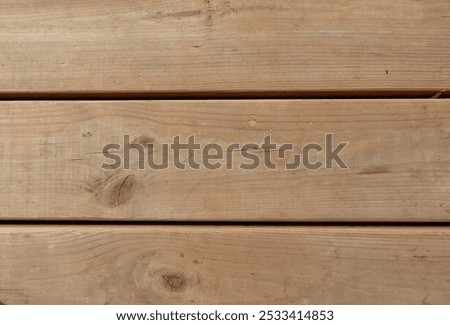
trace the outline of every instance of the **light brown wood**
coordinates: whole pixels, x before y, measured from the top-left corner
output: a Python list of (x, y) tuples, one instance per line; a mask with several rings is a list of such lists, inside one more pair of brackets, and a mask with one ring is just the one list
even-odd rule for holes
[(243, 304), (450, 304), (450, 228), (322, 227), (240, 227), (109, 226), (1, 226), (0, 231), (0, 298), (3, 304)]
[[(450, 100), (430, 100), (230, 101), (21, 102), (0, 102), (0, 109), (1, 186), (0, 218), (6, 220), (30, 219), (41, 220), (122, 220), (299, 221), (450, 221)], [(106, 171), (101, 169), (102, 162), (109, 162), (102, 154), (102, 146), (108, 143), (122, 143), (123, 134), (129, 134), (133, 142), (152, 141), (155, 145), (155, 156), (161, 143), (170, 142), (178, 133), (183, 143), (193, 133), (200, 144), (215, 142), (225, 147), (234, 142), (262, 144), (265, 135), (270, 134), (275, 143), (290, 142), (303, 145), (309, 142), (324, 143), (324, 133), (333, 133), (335, 142), (350, 142), (340, 155), (350, 168), (284, 170), (283, 159), (274, 160), (279, 163), (277, 171), (261, 167), (255, 170), (240, 170), (239, 163), (248, 161), (235, 152), (232, 170), (221, 169), (217, 170), (177, 170), (172, 165), (166, 170), (154, 170), (146, 165), (144, 170), (138, 170), (137, 155), (132, 155), (131, 170)], [(263, 160), (264, 150), (252, 150)], [(292, 151), (288, 151), (286, 161), (292, 161)]]
[(450, 88), (450, 2), (446, 0), (412, 0), (390, 1), (354, 0), (296, 1), (248, 0), (197, 0), (193, 1), (165, 0), (142, 1), (138, 0), (85, 1), (57, 0), (28, 1), (1, 0), (0, 8), (0, 94), (73, 93), (144, 93), (157, 95), (163, 93), (226, 93), (247, 92), (262, 95), (266, 92), (357, 91), (424, 91), (435, 92)]

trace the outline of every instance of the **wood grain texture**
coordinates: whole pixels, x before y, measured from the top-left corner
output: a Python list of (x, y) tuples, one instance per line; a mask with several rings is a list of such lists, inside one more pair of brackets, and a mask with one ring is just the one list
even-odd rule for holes
[(106, 2), (93, 1), (51, 0), (29, 1), (1, 0), (0, 8), (0, 94), (17, 93), (139, 93), (156, 94), (176, 92), (185, 93), (220, 93), (281, 91), (286, 92), (330, 91), (425, 90), (437, 91), (450, 88), (450, 2), (446, 0), (417, 0), (381, 1), (363, 0), (285, 1), (259, 0), (197, 0), (193, 1), (165, 0), (114, 0)]
[(1, 226), (0, 231), (0, 299), (4, 304), (392, 304), (448, 304), (450, 300), (450, 229), (445, 228), (323, 227), (217, 227), (129, 226)]
[[(4, 102), (0, 102), (0, 186), (1, 190), (0, 219), (69, 220), (108, 220), (302, 221), (448, 221), (450, 217), (450, 100), (430, 100), (224, 101)], [(155, 155), (159, 160), (158, 148), (179, 134), (183, 143), (192, 134), (201, 145), (214, 141), (225, 148), (233, 142), (262, 144), (265, 135), (270, 134), (273, 142), (280, 144), (286, 142), (303, 145), (310, 142), (324, 143), (324, 133), (333, 133), (335, 142), (350, 142), (340, 155), (350, 168), (284, 170), (283, 163), (292, 160), (292, 151), (288, 151), (285, 160), (279, 159), (277, 171), (261, 167), (255, 170), (238, 169), (240, 162), (248, 162), (238, 152), (234, 152), (233, 170), (175, 169), (172, 164), (167, 170), (138, 169), (137, 155), (131, 155), (131, 169), (103, 170), (101, 164), (110, 161), (103, 157), (102, 148), (107, 143), (122, 143), (123, 134), (129, 134), (132, 141), (152, 141), (155, 145)], [(264, 150), (253, 150), (263, 160)]]

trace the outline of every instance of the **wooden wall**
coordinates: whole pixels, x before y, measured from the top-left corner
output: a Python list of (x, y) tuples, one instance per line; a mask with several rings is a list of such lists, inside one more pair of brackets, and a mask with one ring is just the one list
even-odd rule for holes
[[(343, 0), (306, 1), (236, 0), (122, 0), (100, 1), (44, 0), (32, 1), (0, 0), (0, 303), (5, 304), (369, 304), (450, 304), (450, 98), (450, 1), (405, 0), (395, 1)], [(135, 143), (161, 145), (178, 135), (184, 140), (193, 134), (200, 143), (261, 143), (268, 134), (276, 143), (323, 143), (325, 134), (333, 134), (335, 142), (349, 142), (342, 154), (348, 168), (239, 170), (243, 157), (236, 155), (230, 170), (138, 169), (140, 161), (133, 155), (130, 169), (103, 170), (103, 145), (121, 142), (126, 133)], [(266, 152), (259, 147), (253, 150), (262, 160)]]

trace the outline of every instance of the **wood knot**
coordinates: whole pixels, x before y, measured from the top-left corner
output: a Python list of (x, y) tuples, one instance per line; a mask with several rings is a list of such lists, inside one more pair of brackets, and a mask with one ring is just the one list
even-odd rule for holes
[(149, 258), (139, 258), (134, 265), (131, 277), (131, 281), (136, 289), (136, 293), (145, 301), (151, 302), (158, 301), (168, 301), (172, 299), (177, 299), (177, 301), (183, 301), (190, 298), (195, 293), (194, 288), (200, 285), (200, 278), (198, 273), (192, 270), (179, 265), (167, 264), (163, 263), (156, 255)]
[(163, 285), (169, 290), (173, 292), (180, 292), (185, 290), (187, 282), (185, 276), (180, 272), (176, 272), (172, 273), (162, 274), (161, 277), (163, 280)]
[(248, 120), (248, 123), (250, 127), (255, 127), (257, 124), (257, 120), (253, 118), (253, 119)]
[(106, 183), (96, 192), (95, 197), (97, 201), (110, 208), (116, 207), (125, 203), (131, 199), (135, 194), (138, 190), (140, 184), (137, 178), (133, 175), (129, 175), (115, 180)]
[(133, 141), (134, 144), (138, 144), (142, 146), (144, 149), (148, 149), (149, 145), (151, 145), (156, 141), (152, 138), (147, 136), (140, 136), (136, 138)]

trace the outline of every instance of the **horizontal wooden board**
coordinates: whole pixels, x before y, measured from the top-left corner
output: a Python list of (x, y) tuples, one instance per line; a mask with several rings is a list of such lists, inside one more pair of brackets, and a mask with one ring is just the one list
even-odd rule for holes
[(144, 93), (148, 94), (187, 93), (207, 94), (244, 92), (262, 95), (266, 92), (357, 91), (437, 91), (450, 88), (450, 1), (406, 0), (381, 2), (369, 0), (278, 1), (266, 0), (196, 0), (192, 1), (166, 0), (141, 1), (137, 0), (87, 1), (57, 0), (33, 1), (1, 0), (0, 5), (0, 94), (73, 93)]
[[(71, 220), (120, 220), (285, 221), (450, 221), (450, 100), (436, 100), (360, 100), (220, 101), (0, 102), (0, 186), (1, 190), (0, 219)], [(216, 143), (225, 148), (232, 142), (261, 144), (268, 134), (278, 145), (287, 142), (300, 146), (312, 142), (324, 145), (326, 132), (334, 135), (334, 143), (349, 142), (340, 155), (348, 167), (311, 170), (301, 167), (295, 170), (285, 170), (284, 163), (293, 160), (293, 151), (287, 151), (285, 159), (276, 159), (277, 169), (271, 170), (263, 166), (253, 170), (241, 170), (238, 165), (248, 161), (239, 150), (233, 151), (233, 162), (217, 170), (176, 169), (172, 164), (166, 170), (153, 170), (145, 162), (143, 170), (139, 170), (137, 151), (131, 155), (130, 169), (103, 170), (102, 163), (111, 162), (103, 156), (103, 146), (108, 143), (122, 143), (124, 134), (128, 134), (133, 143), (154, 143), (155, 161), (161, 156), (161, 143), (170, 143), (177, 134), (184, 143), (191, 134), (199, 144)], [(263, 161), (266, 151), (260, 147), (251, 151)], [(323, 151), (310, 159), (323, 159)], [(201, 150), (194, 159), (201, 161)], [(279, 151), (272, 150), (271, 156)]]
[(233, 227), (119, 226), (1, 226), (0, 231), (0, 299), (3, 304), (429, 304), (450, 304), (450, 228), (320, 227)]

